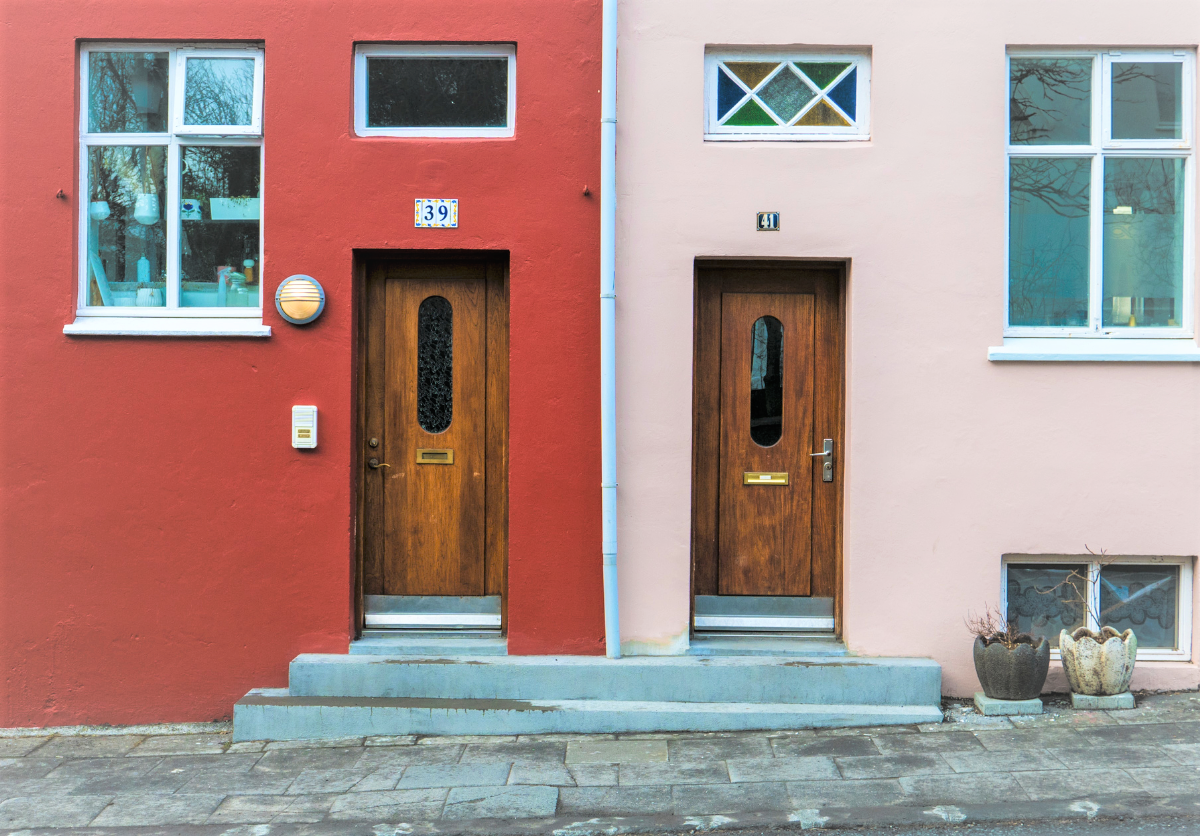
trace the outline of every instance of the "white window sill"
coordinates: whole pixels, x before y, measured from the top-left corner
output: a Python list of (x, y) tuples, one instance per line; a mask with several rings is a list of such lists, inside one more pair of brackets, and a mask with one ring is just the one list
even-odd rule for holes
[(198, 318), (79, 316), (74, 322), (63, 326), (64, 334), (76, 336), (157, 336), (206, 337), (271, 337), (271, 328), (259, 320), (247, 318), (202, 319)]
[(988, 360), (994, 362), (1184, 362), (1200, 363), (1200, 349), (1192, 339), (1114, 339), (1078, 337), (1074, 338), (1004, 338), (1004, 345), (988, 348)]

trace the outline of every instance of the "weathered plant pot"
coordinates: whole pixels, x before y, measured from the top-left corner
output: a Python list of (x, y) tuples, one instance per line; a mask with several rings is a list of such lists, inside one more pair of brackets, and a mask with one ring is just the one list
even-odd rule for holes
[(1039, 638), (1034, 644), (1032, 639), (1020, 641), (1011, 649), (998, 641), (988, 643), (981, 637), (977, 637), (974, 644), (973, 653), (975, 668), (984, 693), (989, 698), (1007, 700), (1026, 700), (1036, 698), (1041, 692), (1048, 674), (1050, 655), (1050, 647), (1045, 638)]
[(1136, 658), (1137, 641), (1132, 629), (1119, 633), (1114, 628), (1106, 626), (1097, 634), (1085, 628), (1078, 628), (1072, 634), (1061, 630), (1059, 648), (1064, 669), (1071, 691), (1077, 694), (1092, 696), (1110, 696), (1128, 692)]

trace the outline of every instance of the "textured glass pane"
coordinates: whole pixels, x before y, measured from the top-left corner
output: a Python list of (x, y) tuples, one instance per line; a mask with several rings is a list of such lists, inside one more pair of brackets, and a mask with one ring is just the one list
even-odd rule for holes
[(426, 432), (437, 433), (445, 431), (451, 425), (453, 404), (452, 386), (453, 382), (453, 338), (452, 307), (444, 297), (432, 296), (422, 301), (418, 311), (418, 365), (417, 398), (419, 424)]
[(766, 126), (778, 124), (754, 99), (750, 99), (723, 124), (738, 126)]
[(167, 148), (163, 146), (103, 146), (88, 148), (88, 236), (86, 305), (132, 307), (160, 307), (165, 305), (166, 243), (164, 213), (168, 195), (166, 191), (166, 170)]
[(814, 82), (819, 89), (823, 89), (829, 86), (840, 73), (850, 66), (847, 62), (797, 62), (796, 66), (800, 68), (805, 75)]
[(1015, 145), (1086, 144), (1090, 142), (1092, 58), (1032, 59), (1013, 59), (1010, 63), (1010, 142)]
[(734, 81), (724, 69), (719, 68), (717, 72), (718, 82), (717, 94), (718, 100), (717, 105), (718, 119), (723, 118), (745, 95), (744, 89)]
[(835, 104), (848, 116), (853, 120), (857, 119), (856, 112), (857, 78), (857, 67), (847, 75), (828, 93), (827, 98)]
[(1100, 580), (1100, 626), (1111, 626), (1119, 631), (1133, 628), (1140, 648), (1177, 648), (1179, 580), (1180, 567), (1147, 565), (1143, 566), (1110, 566), (1101, 567)]
[(369, 58), (367, 64), (367, 125), (371, 127), (503, 127), (507, 125), (508, 95), (508, 58)]
[(168, 53), (116, 52), (90, 52), (88, 59), (89, 95), (88, 114), (88, 130), (92, 133), (165, 132), (168, 128)]
[(778, 62), (726, 62), (725, 66), (736, 76), (752, 90), (778, 66)]
[(1010, 324), (1016, 326), (1080, 326), (1088, 324), (1089, 254), (1090, 158), (1013, 158), (1010, 162), (1009, 270)]
[(1182, 64), (1173, 62), (1133, 63), (1112, 63), (1112, 138), (1117, 139), (1178, 139), (1182, 137)]
[(184, 94), (184, 124), (195, 126), (246, 126), (252, 123), (254, 80), (254, 60), (249, 58), (189, 58), (186, 62), (186, 78)]
[(848, 122), (829, 105), (826, 101), (822, 99), (805, 113), (796, 125), (809, 126), (842, 127), (850, 126)]
[(794, 72), (786, 66), (759, 90), (758, 97), (779, 116), (782, 121), (788, 122), (816, 95), (810, 86), (799, 78)]
[(258, 307), (260, 303), (259, 261), (260, 187), (260, 149), (256, 147), (204, 146), (184, 146), (182, 150), (181, 205), (181, 307)]
[(1052, 646), (1057, 647), (1059, 632), (1063, 629), (1072, 630), (1085, 624), (1085, 612), (1087, 565), (1047, 565), (1009, 564), (1007, 568), (1007, 617), (1010, 628), (1039, 637), (1045, 636)]
[(1105, 160), (1103, 291), (1103, 321), (1105, 326), (1177, 326), (1182, 315), (1182, 277), (1184, 205), (1184, 161), (1179, 159), (1147, 158), (1110, 158)]
[(769, 447), (779, 441), (782, 431), (782, 372), (783, 328), (779, 320), (771, 316), (758, 318), (753, 325), (751, 366), (750, 433), (753, 441), (760, 446)]

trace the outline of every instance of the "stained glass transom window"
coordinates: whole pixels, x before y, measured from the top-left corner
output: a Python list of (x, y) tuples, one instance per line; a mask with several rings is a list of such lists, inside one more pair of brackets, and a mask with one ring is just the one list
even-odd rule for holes
[(709, 54), (707, 61), (709, 89), (707, 137), (711, 138), (831, 138), (854, 139), (868, 137), (868, 108), (869, 61), (864, 55), (828, 55), (758, 56)]

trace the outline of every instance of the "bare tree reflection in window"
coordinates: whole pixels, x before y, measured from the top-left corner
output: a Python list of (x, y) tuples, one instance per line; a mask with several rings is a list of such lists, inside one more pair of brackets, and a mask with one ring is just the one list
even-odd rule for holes
[(243, 126), (251, 124), (254, 86), (254, 60), (247, 58), (189, 58), (186, 63), (186, 72), (184, 98), (184, 124), (191, 125)]
[(1015, 157), (1010, 162), (1009, 305), (1010, 324), (1028, 326), (1082, 326), (1088, 324), (1089, 260), (1090, 158), (1033, 158)]
[(88, 130), (93, 133), (162, 132), (167, 131), (168, 53), (122, 52), (90, 52), (88, 68)]
[(1091, 127), (1092, 58), (1036, 59), (1014, 59), (1010, 63), (1010, 143), (1020, 145), (1089, 144)]

